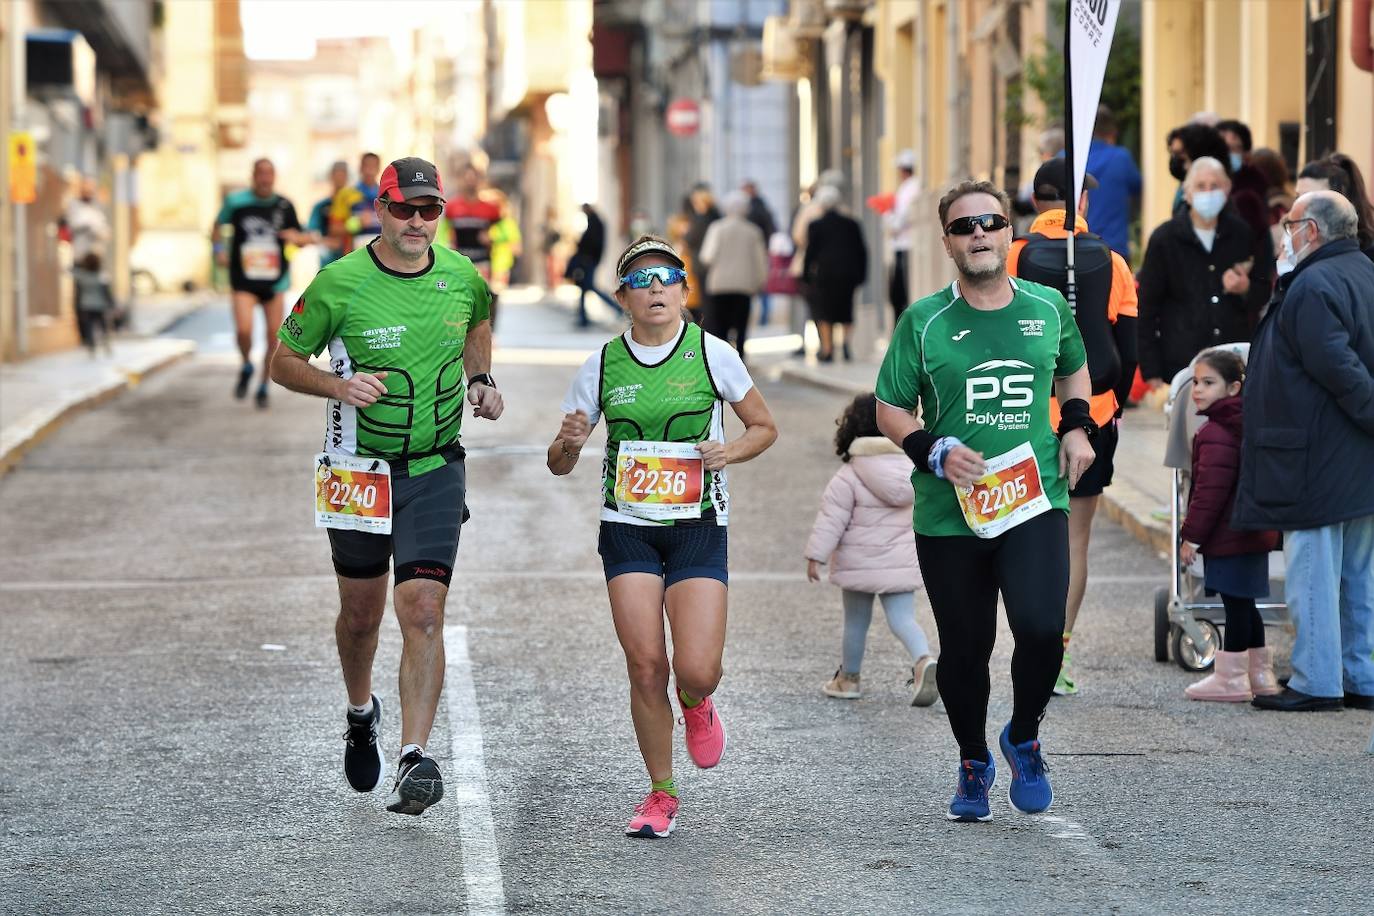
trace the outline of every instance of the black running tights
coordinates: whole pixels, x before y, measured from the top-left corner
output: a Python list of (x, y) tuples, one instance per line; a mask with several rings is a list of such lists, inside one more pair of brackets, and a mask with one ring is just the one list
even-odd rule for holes
[(1253, 598), (1244, 598), (1220, 594), (1225, 610), (1224, 650), (1228, 652), (1243, 652), (1253, 648), (1262, 648), (1265, 644), (1264, 623)]
[(1037, 738), (1039, 722), (1049, 701), (1061, 664), (1069, 570), (1067, 513), (1054, 509), (989, 540), (966, 536), (916, 536), (918, 558), (941, 640), (937, 682), (962, 759), (982, 760), (987, 757), (986, 719), (990, 689), (989, 664), (996, 637), (998, 596), (1000, 591), (1015, 644), (1011, 664), (1013, 707), (1010, 737), (1014, 744)]

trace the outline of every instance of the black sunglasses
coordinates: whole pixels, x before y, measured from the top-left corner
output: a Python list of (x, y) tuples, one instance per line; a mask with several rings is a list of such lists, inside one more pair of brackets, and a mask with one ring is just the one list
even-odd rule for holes
[(1010, 224), (1009, 220), (1002, 214), (989, 213), (980, 215), (961, 217), (950, 222), (945, 228), (946, 235), (972, 235), (976, 227), (981, 226), (984, 231), (989, 233), (1007, 228)]
[(385, 205), (392, 217), (407, 222), (418, 212), (424, 221), (429, 222), (436, 220), (442, 213), (444, 209), (444, 204), (437, 204), (415, 205), (383, 199)]

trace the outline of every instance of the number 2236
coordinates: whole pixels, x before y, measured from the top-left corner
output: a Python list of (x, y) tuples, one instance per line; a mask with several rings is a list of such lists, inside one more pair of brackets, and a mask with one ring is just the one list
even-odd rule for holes
[(637, 465), (631, 474), (630, 493), (637, 496), (683, 496), (687, 488), (687, 473), (683, 470), (674, 471), (649, 469)]

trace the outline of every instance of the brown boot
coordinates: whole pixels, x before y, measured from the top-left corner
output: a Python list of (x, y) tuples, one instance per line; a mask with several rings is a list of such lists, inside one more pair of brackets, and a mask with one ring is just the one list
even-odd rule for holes
[(1278, 683), (1272, 666), (1272, 651), (1269, 646), (1248, 649), (1248, 673), (1252, 690), (1255, 695), (1277, 695), (1283, 691)]
[(1186, 696), (1194, 700), (1228, 702), (1249, 702), (1253, 697), (1248, 676), (1249, 658), (1248, 653), (1219, 651), (1216, 656), (1213, 673), (1185, 689)]

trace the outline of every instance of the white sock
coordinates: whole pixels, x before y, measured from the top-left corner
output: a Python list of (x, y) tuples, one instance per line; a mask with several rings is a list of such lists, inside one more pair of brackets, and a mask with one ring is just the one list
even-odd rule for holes
[(351, 703), (347, 704), (347, 711), (356, 717), (371, 716), (374, 708), (374, 704), (370, 695), (368, 700), (364, 705), (356, 706)]
[(401, 750), (401, 756), (403, 757), (413, 751), (419, 751), (423, 756), (424, 750), (421, 745), (411, 743), (413, 744), (404, 744)]

